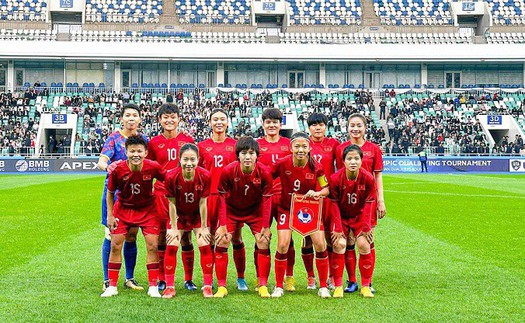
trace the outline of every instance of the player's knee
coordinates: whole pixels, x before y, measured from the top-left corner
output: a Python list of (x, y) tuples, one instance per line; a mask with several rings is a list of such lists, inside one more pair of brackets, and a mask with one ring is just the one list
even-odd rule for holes
[(307, 237), (303, 239), (303, 248), (312, 248), (313, 244), (311, 238)]
[(361, 239), (360, 237), (357, 242), (357, 246), (360, 254), (369, 254), (370, 252), (370, 244), (365, 238)]
[(111, 253), (116, 254), (120, 254), (122, 250), (123, 244), (123, 242), (121, 241), (114, 241), (117, 239), (113, 239), (111, 242)]
[(286, 243), (280, 242), (278, 242), (277, 247), (277, 251), (282, 254), (287, 253), (289, 248), (289, 242), (284, 242)]
[(344, 254), (346, 249), (346, 242), (344, 238), (341, 238), (333, 244), (332, 249), (333, 247), (333, 252), (339, 254)]
[(230, 242), (225, 239), (222, 239), (217, 245), (217, 247), (226, 248), (228, 248), (230, 243)]
[(198, 247), (203, 247), (208, 245), (211, 244), (202, 237), (198, 237), (200, 238), (197, 238), (197, 243)]
[(269, 242), (265, 240), (266, 241), (257, 242), (256, 244), (258, 249), (269, 249)]

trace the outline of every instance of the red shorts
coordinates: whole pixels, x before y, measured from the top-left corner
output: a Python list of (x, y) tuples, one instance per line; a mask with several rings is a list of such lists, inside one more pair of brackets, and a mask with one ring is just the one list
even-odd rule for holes
[[(278, 212), (279, 210), (277, 221), (277, 230), (291, 230), (290, 225), (290, 210), (286, 210), (282, 209), (279, 205)], [(324, 232), (324, 226), (323, 221), (321, 221), (320, 226), (320, 230)]]
[(118, 202), (114, 205), (113, 214), (117, 222), (117, 228), (111, 231), (112, 234), (127, 234), (130, 227), (139, 227), (142, 231), (143, 235), (159, 235), (160, 231), (160, 222), (157, 213), (157, 207), (155, 204), (139, 209), (135, 209), (124, 207)]
[(210, 232), (213, 235), (218, 227), (218, 203), (219, 195), (214, 193), (215, 194), (210, 194), (208, 198), (207, 199), (207, 215), (208, 227), (210, 228)]
[(326, 231), (330, 232), (334, 231), (334, 226), (332, 223), (332, 217), (331, 219), (332, 213), (332, 206), (333, 202), (330, 199), (326, 198), (323, 201), (322, 219), (323, 227), (324, 227)]
[(351, 230), (353, 234), (353, 236), (357, 238), (361, 233), (365, 232), (369, 232), (371, 231), (371, 227), (369, 222), (368, 219), (363, 219), (359, 217), (356, 217), (352, 218), (342, 218), (342, 222), (343, 232), (346, 237), (348, 237)]
[(245, 216), (234, 216), (230, 214), (227, 214), (227, 229), (230, 233), (242, 228), (246, 224), (249, 226), (253, 234), (261, 232), (262, 228), (262, 217), (258, 214), (253, 214)]
[(276, 219), (277, 221), (279, 213), (278, 208), (279, 205), (281, 200), (281, 195), (279, 192), (278, 194), (274, 194), (272, 197), (272, 202), (271, 217), (272, 219)]
[(155, 189), (154, 194), (155, 192), (156, 199), (157, 211), (159, 218), (162, 224), (163, 223), (169, 220), (169, 201), (166, 197), (166, 192), (165, 190), (161, 190)]
[[(200, 215), (201, 214), (197, 213), (192, 216), (189, 216), (178, 214), (178, 218), (177, 223), (178, 230), (181, 230), (186, 232), (191, 231), (194, 229), (201, 228), (201, 226), (202, 228)], [(167, 220), (166, 225), (167, 229), (171, 229), (171, 221)]]

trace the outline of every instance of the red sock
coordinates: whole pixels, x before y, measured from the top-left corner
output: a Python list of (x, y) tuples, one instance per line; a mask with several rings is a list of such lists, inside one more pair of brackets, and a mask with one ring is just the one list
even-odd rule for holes
[(287, 254), (282, 254), (277, 251), (275, 257), (275, 269), (276, 287), (283, 288), (283, 284), (285, 272), (286, 272), (287, 264)]
[(334, 275), (332, 268), (333, 259), (332, 261), (333, 255), (333, 250), (332, 246), (327, 246), (328, 257), (329, 265), (329, 276), (331, 279)]
[(216, 247), (215, 250), (215, 263), (216, 275), (218, 283), (218, 286), (222, 286), (225, 287), (226, 285), (227, 273), (228, 263), (228, 259), (227, 248), (220, 247)]
[(254, 258), (254, 264), (256, 272), (257, 278), (258, 276), (259, 271), (258, 260), (258, 250), (257, 244), (255, 244), (254, 249), (254, 254), (253, 252)]
[(237, 245), (233, 245), (233, 256), (238, 278), (244, 278), (245, 271), (246, 267), (246, 251), (244, 243), (242, 243)]
[(328, 269), (329, 265), (328, 260), (328, 254), (326, 250), (322, 252), (316, 252), (316, 265), (318, 273), (319, 279), (320, 288), (327, 287)]
[(301, 251), (303, 261), (307, 274), (308, 277), (315, 277), (314, 268), (314, 264), (313, 266), (314, 260), (314, 252), (313, 247), (309, 247), (311, 248), (302, 248)]
[(288, 276), (290, 277), (294, 275), (295, 255), (295, 252), (293, 240), (290, 240), (290, 243), (289, 248), (287, 254), (287, 261), (286, 276)]
[(268, 249), (259, 249), (257, 253), (259, 267), (258, 268), (259, 272), (258, 273), (259, 286), (267, 286), (271, 265), (271, 261), (270, 250)]
[(371, 253), (365, 255), (361, 254), (359, 260), (359, 266), (361, 277), (361, 282), (362, 286), (370, 286), (373, 273), (374, 269), (374, 266), (373, 257)]
[(108, 265), (108, 277), (110, 281), (110, 286), (116, 287), (117, 285), (119, 274), (120, 269), (122, 264), (121, 262), (109, 262)]
[(194, 259), (194, 250), (193, 245), (189, 245), (187, 246), (182, 246), (182, 260), (184, 269), (185, 277), (185, 281), (188, 281), (193, 279)]
[(348, 276), (349, 281), (352, 282), (356, 282), (356, 261), (357, 261), (355, 252), (354, 248), (356, 247), (353, 244), (352, 246), (348, 246), (346, 247), (345, 258), (345, 264)]
[(176, 253), (177, 255), (178, 247), (176, 246), (169, 245), (166, 247), (165, 260), (164, 258), (165, 274), (166, 286), (169, 287), (174, 287), (175, 278), (175, 274), (177, 262), (177, 258)]
[(150, 288), (152, 286), (157, 286), (157, 284), (159, 268), (158, 262), (154, 263), (151, 263), (147, 264), (148, 278)]
[(210, 245), (206, 245), (206, 246), (199, 247), (200, 255), (200, 261), (203, 274), (203, 282), (206, 287), (206, 285), (211, 286), (212, 284), (213, 276), (213, 257)]
[(345, 255), (343, 254), (332, 253), (330, 265), (330, 268), (331, 274), (334, 280), (334, 284), (337, 288), (338, 287), (342, 286), (342, 278), (345, 265)]
[(164, 263), (165, 257), (166, 245), (159, 245), (158, 248), (158, 253), (159, 273), (159, 280), (164, 281), (165, 281)]
[[(371, 255), (372, 255), (374, 268), (375, 268), (376, 258), (376, 252), (374, 243), (373, 241), (370, 245)], [(372, 276), (371, 278), (370, 285), (372, 284)]]

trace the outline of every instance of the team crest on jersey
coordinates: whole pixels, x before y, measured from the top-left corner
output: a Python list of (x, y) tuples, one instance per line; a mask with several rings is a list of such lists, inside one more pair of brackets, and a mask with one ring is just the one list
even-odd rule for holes
[(225, 149), (226, 151), (233, 152), (234, 150), (233, 146), (226, 146)]
[(147, 175), (143, 175), (143, 180), (145, 181), (147, 180), (151, 180), (152, 178), (151, 174), (145, 174)]
[(268, 149), (268, 147), (260, 147), (260, 149), (262, 152), (266, 152)]
[(306, 173), (305, 178), (307, 179), (311, 179), (309, 180), (314, 179), (314, 174), (310, 173)]
[(358, 185), (358, 190), (365, 190), (365, 185)]
[(372, 157), (372, 152), (370, 151), (363, 151), (363, 156), (370, 157)]
[(254, 178), (253, 181), (254, 184), (261, 184), (261, 179), (259, 178)]
[(281, 146), (281, 150), (284, 151), (288, 151), (289, 149), (289, 147), (287, 146)]
[(238, 177), (237, 177), (235, 179), (234, 177), (234, 182), (238, 182), (242, 179)]
[(161, 149), (165, 147), (165, 145), (166, 144), (162, 143), (158, 145), (158, 148)]
[(208, 152), (212, 150), (214, 148), (212, 147), (206, 147), (206, 151), (208, 151)]
[(292, 172), (288, 170), (286, 170), (285, 173), (286, 175), (291, 176), (292, 174)]
[(297, 214), (297, 217), (301, 223), (306, 224), (311, 222), (312, 220), (312, 216), (313, 212), (311, 209), (304, 207), (300, 209)]

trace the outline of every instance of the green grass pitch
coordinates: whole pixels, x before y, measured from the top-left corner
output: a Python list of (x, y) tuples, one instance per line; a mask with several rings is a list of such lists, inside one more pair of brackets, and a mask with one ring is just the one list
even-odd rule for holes
[[(525, 240), (524, 209), (525, 201), (524, 176), (451, 174), (397, 175), (386, 174), (384, 178), (387, 210), (387, 217), (380, 221), (376, 235), (377, 259), (374, 284), (377, 291), (375, 299), (364, 299), (355, 294), (339, 299), (322, 300), (313, 292), (306, 290), (306, 277), (298, 247), (296, 266), (297, 292), (285, 294), (282, 299), (260, 299), (253, 290), (255, 276), (252, 261), (253, 240), (247, 229), (244, 235), (247, 248), (247, 279), (252, 291), (240, 293), (235, 288), (235, 270), (231, 259), (228, 280), (230, 295), (224, 299), (203, 299), (200, 292), (187, 292), (180, 284), (183, 278), (179, 255), (177, 296), (174, 300), (151, 299), (144, 293), (120, 289), (120, 294), (110, 299), (100, 299), (101, 281), (100, 248), (104, 231), (99, 223), (100, 202), (103, 180), (102, 176), (72, 175), (0, 175), (0, 318), (1, 322), (36, 321), (222, 321), (249, 321), (253, 322), (302, 321), (441, 321), (522, 321), (525, 310)], [(135, 275), (141, 284), (146, 284), (144, 241), (139, 237), (139, 257)], [(198, 285), (202, 284), (199, 263), (196, 258), (195, 280)], [(270, 290), (274, 283), (272, 267)], [(296, 246), (300, 245), (300, 238), (295, 236)], [(272, 259), (276, 244), (272, 241)]]

